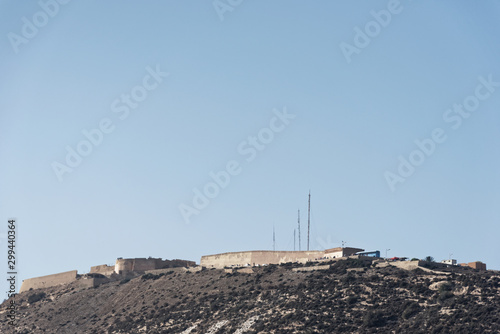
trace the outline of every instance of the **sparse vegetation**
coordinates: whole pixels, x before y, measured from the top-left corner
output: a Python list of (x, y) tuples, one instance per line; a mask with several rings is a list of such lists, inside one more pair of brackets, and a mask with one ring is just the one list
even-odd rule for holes
[(46, 296), (45, 292), (38, 292), (40, 293), (36, 293), (29, 295), (28, 299), (28, 303), (32, 304), (37, 302), (45, 298)]
[[(94, 289), (75, 290), (71, 287), (55, 287), (40, 291), (29, 291), (18, 296), (20, 319), (19, 333), (138, 333), (145, 332), (153, 334), (173, 333), (178, 334), (197, 323), (191, 333), (207, 333), (213, 325), (222, 320), (230, 321), (216, 333), (234, 333), (245, 320), (257, 314), (259, 318), (246, 333), (392, 333), (433, 333), (500, 332), (500, 276), (491, 272), (476, 272), (458, 268), (443, 269), (454, 273), (445, 277), (420, 269), (408, 271), (393, 267), (374, 268), (369, 261), (350, 260), (332, 262), (329, 270), (302, 272), (292, 272), (293, 268), (306, 266), (295, 263), (254, 268), (254, 274), (227, 273), (222, 270), (206, 270), (195, 273), (171, 272), (156, 274), (146, 274), (132, 280), (128, 278), (106, 284)], [(0, 320), (0, 333), (9, 333), (6, 323)], [(8, 304), (8, 299), (0, 308), (2, 312)]]

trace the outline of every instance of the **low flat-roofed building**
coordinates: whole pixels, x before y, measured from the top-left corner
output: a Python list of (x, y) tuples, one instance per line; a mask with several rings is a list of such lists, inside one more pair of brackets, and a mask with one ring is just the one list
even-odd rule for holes
[(467, 265), (472, 268), (474, 269), (481, 270), (487, 270), (486, 268), (486, 264), (481, 262), (482, 261), (475, 261), (473, 262), (469, 262)]
[(359, 252), (363, 252), (365, 250), (363, 249), (347, 247), (335, 247), (337, 248), (326, 249), (324, 252), (324, 256), (327, 258), (337, 258), (350, 256), (355, 254)]

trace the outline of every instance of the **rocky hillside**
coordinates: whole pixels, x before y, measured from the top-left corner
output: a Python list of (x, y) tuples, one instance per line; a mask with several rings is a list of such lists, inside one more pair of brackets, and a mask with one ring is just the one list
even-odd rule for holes
[(500, 274), (491, 271), (481, 272), (465, 268), (456, 268), (445, 273), (430, 272), (419, 269), (409, 271), (393, 267), (374, 267), (373, 263), (350, 259), (315, 268), (294, 264), (254, 268), (252, 273), (213, 269), (196, 272), (167, 272), (157, 275), (150, 274), (108, 283), (95, 288), (81, 290), (71, 285), (31, 291), (16, 296), (18, 321), (16, 330), (7, 323), (8, 299), (0, 307), (0, 333), (7, 333), (184, 333), (427, 333), (500, 333)]

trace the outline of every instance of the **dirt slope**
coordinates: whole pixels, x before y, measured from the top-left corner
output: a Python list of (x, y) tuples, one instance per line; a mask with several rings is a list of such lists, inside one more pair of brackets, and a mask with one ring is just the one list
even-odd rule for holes
[(223, 270), (205, 270), (194, 273), (168, 273), (160, 275), (150, 275), (105, 284), (96, 288), (80, 290), (74, 285), (31, 291), (16, 296), (18, 323), (16, 329), (7, 324), (7, 300), (0, 307), (0, 333), (176, 333), (427, 333), (500, 333), (500, 278), (497, 272), (479, 272), (469, 269), (461, 269), (449, 275), (437, 275), (420, 270), (408, 271), (393, 267), (375, 268), (368, 263), (356, 260), (333, 262), (330, 269), (314, 271), (294, 271), (293, 268), (305, 268), (299, 265), (286, 265), (255, 268), (253, 273), (228, 273)]

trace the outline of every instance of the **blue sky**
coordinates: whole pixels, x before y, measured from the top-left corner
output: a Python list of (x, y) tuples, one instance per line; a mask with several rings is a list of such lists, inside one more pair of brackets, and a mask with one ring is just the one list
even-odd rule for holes
[[(48, 1), (0, 1), (0, 123), (0, 242), (6, 259), (7, 219), (15, 217), (18, 222), (19, 279), (76, 269), (83, 274), (93, 265), (114, 263), (117, 257), (155, 257), (199, 260), (202, 255), (237, 250), (272, 249), (272, 229), (276, 230), (276, 249), (292, 250), (298, 208), (301, 212), (303, 250), (306, 246), (307, 196), (310, 189), (312, 197), (311, 249), (345, 245), (384, 252), (392, 256), (455, 258), (460, 262), (483, 261), (492, 269), (499, 269), (500, 160), (497, 148), (500, 137), (500, 43), (499, 3), (486, 0), (479, 5), (464, 1), (369, 1), (361, 2), (251, 1), (216, 2), (218, 11), (212, 2), (71, 1), (67, 3)], [(228, 163), (237, 164), (238, 171), (216, 189), (209, 174), (226, 170)], [(427, 142), (437, 128), (446, 139), (421, 154), (415, 141)], [(74, 169), (66, 163), (68, 149), (86, 153)], [(398, 175), (400, 158), (417, 163), (409, 176)], [(81, 132), (98, 129), (102, 121), (109, 132), (94, 136), (95, 146)], [(211, 197), (196, 208), (193, 202), (195, 188), (203, 194), (206, 185)], [(453, 105), (467, 103), (472, 112), (455, 113)], [(400, 178), (391, 186), (386, 173)], [(346, 56), (345, 44), (358, 50)], [(289, 114), (286, 122), (275, 116)]]

